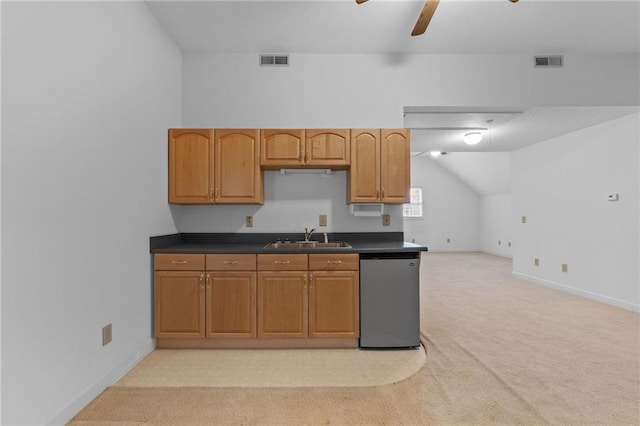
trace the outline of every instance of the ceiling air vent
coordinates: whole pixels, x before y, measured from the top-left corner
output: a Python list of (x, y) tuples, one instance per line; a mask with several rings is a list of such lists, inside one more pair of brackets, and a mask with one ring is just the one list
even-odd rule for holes
[(260, 54), (260, 66), (289, 66), (289, 55), (268, 55)]
[(534, 56), (534, 67), (563, 67), (563, 56), (559, 55), (555, 55), (551, 56)]

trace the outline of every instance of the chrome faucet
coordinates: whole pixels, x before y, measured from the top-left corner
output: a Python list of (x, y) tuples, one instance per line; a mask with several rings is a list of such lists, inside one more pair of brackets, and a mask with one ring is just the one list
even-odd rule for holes
[(304, 241), (306, 242), (310, 241), (311, 235), (312, 237), (313, 232), (315, 232), (315, 228), (313, 228), (310, 230), (307, 229), (309, 228), (305, 228), (305, 234)]

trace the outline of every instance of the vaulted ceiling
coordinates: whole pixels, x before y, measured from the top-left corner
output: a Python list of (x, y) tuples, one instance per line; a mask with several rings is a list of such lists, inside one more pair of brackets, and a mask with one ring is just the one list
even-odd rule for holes
[[(413, 38), (410, 34), (425, 0), (370, 0), (360, 6), (353, 0), (233, 0), (165, 0), (145, 2), (183, 52), (320, 54), (531, 54), (603, 54), (640, 54), (640, 0), (521, 0), (515, 4), (505, 0), (441, 0), (425, 34)], [(567, 107), (515, 106), (508, 108), (405, 106), (405, 127), (412, 128), (412, 149), (414, 156), (434, 150), (451, 153), (437, 162), (481, 194), (507, 192), (510, 169), (507, 152), (573, 131), (638, 111), (638, 107)], [(462, 134), (470, 127), (480, 128), (485, 138), (482, 145), (470, 148), (462, 143)]]

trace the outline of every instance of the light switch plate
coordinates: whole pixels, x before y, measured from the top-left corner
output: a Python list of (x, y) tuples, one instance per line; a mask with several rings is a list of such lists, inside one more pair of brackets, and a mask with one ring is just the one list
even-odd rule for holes
[(328, 226), (327, 225), (327, 215), (322, 214), (320, 215), (319, 216), (319, 226), (324, 227)]
[(253, 227), (253, 217), (251, 216), (246, 216), (245, 225), (247, 227)]

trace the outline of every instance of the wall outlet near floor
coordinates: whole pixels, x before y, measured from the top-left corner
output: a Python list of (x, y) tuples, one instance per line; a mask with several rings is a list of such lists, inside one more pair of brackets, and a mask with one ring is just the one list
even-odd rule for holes
[(251, 216), (246, 216), (245, 222), (245, 226), (248, 227), (253, 227), (253, 217)]
[(327, 215), (322, 214), (320, 215), (319, 216), (319, 226), (324, 227), (328, 226), (327, 225)]
[(450, 237), (449, 239), (448, 237), (446, 240), (447, 243), (450, 243), (451, 241)]
[(382, 222), (383, 226), (390, 226), (390, 215), (388, 214), (383, 214), (382, 218)]
[(511, 247), (511, 242), (508, 242), (508, 247)]
[(568, 272), (568, 264), (562, 264), (562, 272)]
[(113, 324), (109, 323), (102, 328), (102, 346), (104, 346), (108, 344), (112, 341), (112, 325)]
[(539, 260), (538, 258), (534, 258), (534, 264), (535, 266), (539, 266)]
[(501, 243), (501, 240), (498, 240), (498, 244), (500, 247)]
[(522, 216), (521, 218), (521, 222), (524, 224), (527, 223), (527, 218), (526, 216)]

